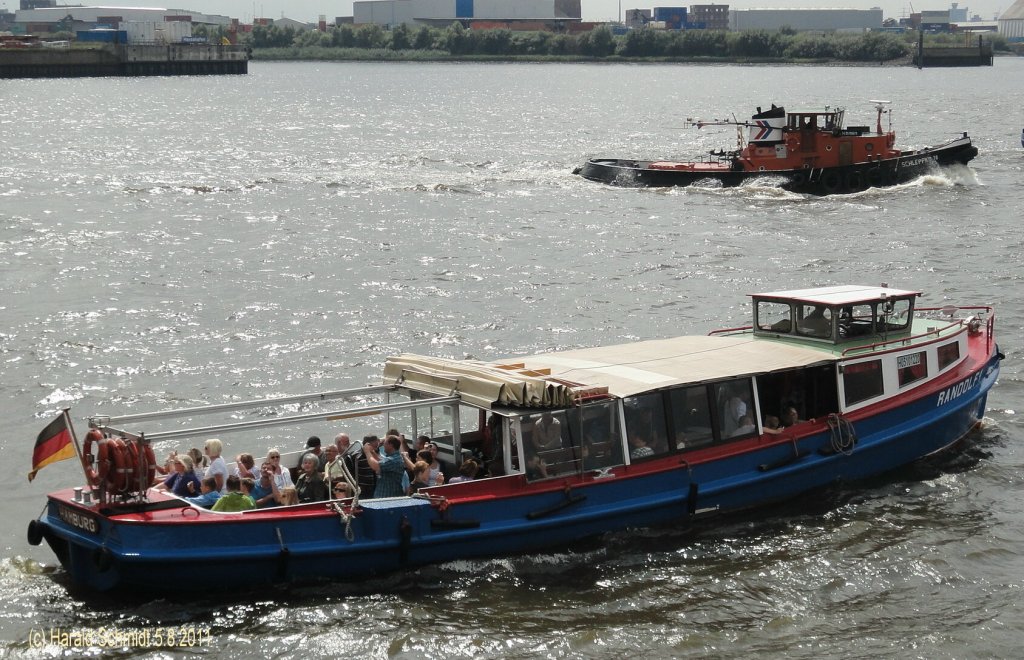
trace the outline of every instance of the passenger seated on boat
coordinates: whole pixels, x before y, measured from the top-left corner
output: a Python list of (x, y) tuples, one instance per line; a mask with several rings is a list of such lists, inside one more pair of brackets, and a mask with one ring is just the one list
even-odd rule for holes
[(253, 494), (255, 487), (255, 480), (249, 477), (240, 478), (241, 491), (243, 495), (253, 502), (253, 508), (257, 507)]
[(549, 477), (546, 462), (537, 454), (532, 452), (527, 456), (526, 463), (526, 469), (525, 473), (528, 480), (532, 481)]
[(323, 501), (329, 499), (329, 493), (328, 488), (321, 476), (318, 457), (314, 453), (310, 452), (303, 455), (300, 464), (301, 472), (295, 485), (297, 496), (300, 503)]
[(194, 497), (184, 498), (190, 503), (200, 507), (209, 508), (215, 504), (220, 498), (220, 493), (216, 488), (216, 480), (213, 476), (203, 478), (201, 482), (201, 494)]
[(289, 470), (281, 467), (281, 454), (278, 448), (271, 448), (268, 452), (266, 462), (271, 465), (273, 478), (278, 489), (280, 490), (286, 487), (293, 486), (293, 482)]
[(255, 505), (251, 498), (245, 495), (241, 491), (241, 480), (235, 475), (230, 475), (227, 479), (226, 484), (227, 492), (212, 506), (212, 510), (220, 512), (235, 512), (253, 509)]
[(384, 444), (384, 456), (376, 455), (367, 455), (370, 468), (377, 474), (377, 482), (374, 494), (375, 498), (403, 496), (405, 492), (402, 481), (406, 469), (412, 469), (414, 465), (403, 448), (400, 437), (392, 435), (386, 438)]
[(728, 399), (723, 409), (722, 432), (725, 437), (732, 437), (740, 424), (740, 420), (747, 414), (748, 406), (746, 399), (743, 395), (735, 395)]
[(783, 412), (781, 422), (783, 427), (787, 428), (802, 422), (795, 407), (789, 405)]
[(210, 464), (208, 458), (196, 447), (189, 449), (188, 454), (192, 459), (197, 477), (201, 480), (206, 476), (205, 473)]
[(647, 440), (640, 433), (635, 433), (630, 438), (630, 444), (631, 448), (630, 453), (630, 458), (635, 459), (647, 457), (654, 455), (654, 451), (648, 444)]
[(459, 469), (459, 476), (454, 477), (447, 482), (450, 484), (471, 481), (475, 479), (479, 470), (479, 465), (474, 459), (470, 458), (463, 462)]
[(253, 456), (248, 453), (241, 453), (236, 458), (235, 474), (241, 478), (249, 477), (255, 480), (260, 475), (255, 466), (255, 462)]
[(260, 479), (256, 481), (250, 494), (258, 508), (263, 508), (275, 506), (279, 503), (280, 492), (273, 477), (273, 469), (269, 462), (265, 462), (260, 468)]
[(188, 455), (174, 458), (173, 465), (175, 472), (168, 477), (164, 482), (155, 487), (159, 490), (170, 490), (174, 495), (185, 498), (200, 494), (201, 488), (200, 480), (195, 475), (191, 458)]
[(209, 458), (210, 462), (209, 467), (206, 469), (205, 476), (212, 476), (216, 479), (219, 492), (223, 493), (228, 475), (228, 471), (226, 463), (222, 457), (223, 445), (219, 439), (213, 438), (206, 441), (204, 445), (204, 451)]
[(561, 448), (562, 444), (561, 435), (561, 424), (550, 412), (546, 411), (541, 415), (539, 420), (534, 423), (532, 434), (532, 441), (536, 452)]
[[(456, 472), (454, 466), (450, 463), (438, 457), (439, 446), (435, 442), (431, 442), (426, 445), (426, 449), (429, 450), (431, 457), (431, 476), (433, 481), (436, 485), (440, 485), (444, 483), (449, 479), (455, 476)], [(440, 480), (437, 478), (440, 474)]]
[(420, 460), (414, 464), (413, 473), (413, 480), (410, 485), (409, 490), (409, 494), (417, 493), (420, 489), (432, 486), (430, 482), (430, 465), (424, 461)]
[(318, 470), (323, 471), (326, 461), (326, 457), (321, 448), (321, 439), (317, 436), (314, 435), (309, 437), (306, 442), (305, 450), (298, 466), (299, 470), (302, 470), (301, 462), (308, 453), (312, 453), (317, 458), (318, 464)]
[(766, 415), (763, 430), (765, 433), (780, 434), (782, 430), (780, 419), (774, 415)]
[(326, 458), (323, 477), (327, 483), (332, 484), (338, 479), (343, 478), (343, 473), (341, 469), (341, 461), (337, 447), (333, 444), (329, 444), (324, 450), (324, 454)]
[(752, 433), (756, 429), (751, 416), (748, 414), (743, 416), (739, 419), (737, 428), (733, 432), (730, 437), (739, 437)]

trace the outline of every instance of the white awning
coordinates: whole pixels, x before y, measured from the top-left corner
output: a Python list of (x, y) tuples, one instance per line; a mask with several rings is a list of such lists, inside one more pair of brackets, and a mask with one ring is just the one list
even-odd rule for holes
[(442, 395), (459, 393), (466, 402), (486, 407), (497, 405), (534, 407), (572, 405), (581, 394), (604, 392), (620, 397), (686, 384), (728, 379), (835, 362), (837, 358), (828, 347), (806, 347), (745, 334), (738, 336), (690, 336), (550, 353), (527, 357), (503, 359), (488, 363), (404, 355), (389, 359), (385, 369), (385, 382), (402, 382), (409, 386)]

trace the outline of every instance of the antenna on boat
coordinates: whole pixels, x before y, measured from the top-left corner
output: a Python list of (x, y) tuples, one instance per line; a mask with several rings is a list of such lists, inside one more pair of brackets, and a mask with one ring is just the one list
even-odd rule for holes
[(880, 136), (882, 133), (881, 120), (883, 113), (889, 113), (889, 131), (891, 132), (892, 128), (891, 123), (891, 110), (886, 110), (886, 105), (891, 104), (891, 101), (885, 100), (869, 100), (870, 103), (875, 104), (875, 109), (877, 112), (877, 120), (876, 131)]

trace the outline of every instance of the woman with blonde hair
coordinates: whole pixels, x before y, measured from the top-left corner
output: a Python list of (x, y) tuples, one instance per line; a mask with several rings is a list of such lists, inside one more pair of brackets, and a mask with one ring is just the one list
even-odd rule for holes
[(223, 449), (223, 444), (219, 439), (213, 438), (206, 441), (204, 447), (204, 451), (210, 460), (210, 464), (205, 473), (205, 477), (213, 477), (216, 481), (217, 487), (217, 491), (223, 493), (228, 473), (226, 463), (221, 456)]

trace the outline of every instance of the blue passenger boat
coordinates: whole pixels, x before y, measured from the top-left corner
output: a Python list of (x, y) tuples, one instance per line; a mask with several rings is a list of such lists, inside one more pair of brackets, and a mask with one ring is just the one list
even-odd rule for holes
[[(616, 529), (679, 523), (787, 500), (837, 481), (870, 477), (951, 447), (981, 423), (1002, 356), (994, 339), (994, 309), (984, 306), (917, 308), (919, 292), (872, 286), (838, 286), (752, 294), (753, 326), (691, 336), (485, 362), (403, 355), (388, 359), (380, 386), (120, 417), (91, 416), (89, 448), (80, 451), (88, 476), (84, 485), (51, 493), (43, 515), (29, 524), (30, 542), (48, 542), (73, 582), (91, 589), (185, 590), (215, 581), (219, 588), (251, 588), (261, 583), (349, 579), (448, 560), (541, 550)], [(152, 487), (152, 443), (277, 426), (337, 429), (338, 420), (367, 415), (403, 416), (415, 435), (425, 434), (447, 449), (455, 462), (475, 452), (487, 466), (487, 477), (421, 489), (416, 495), (373, 499), (367, 493), (341, 499), (231, 513), (206, 510)], [(202, 414), (229, 411), (231, 424), (184, 428)], [(333, 409), (270, 416), (267, 411), (315, 402)], [(164, 422), (173, 428), (145, 433), (142, 426)]]

